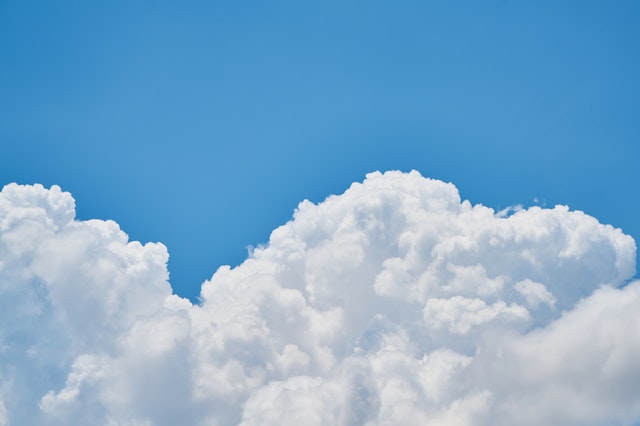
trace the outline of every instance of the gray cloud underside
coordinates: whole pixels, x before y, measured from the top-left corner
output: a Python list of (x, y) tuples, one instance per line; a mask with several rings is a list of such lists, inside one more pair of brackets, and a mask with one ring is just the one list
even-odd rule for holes
[(0, 194), (0, 425), (87, 425), (450, 425), (631, 424), (640, 418), (640, 282), (625, 283), (635, 272), (636, 247), (632, 238), (586, 214), (563, 207), (521, 209), (508, 216), (462, 200), (454, 186), (409, 172), (370, 173), (363, 183), (355, 183), (342, 195), (332, 196), (318, 205), (302, 201), (290, 222), (274, 230), (267, 245), (255, 249), (244, 263), (233, 269), (223, 265), (203, 286), (198, 306), (172, 294), (166, 267), (168, 255), (163, 244), (131, 242), (113, 221), (75, 221), (75, 200), (57, 187), (7, 185)]

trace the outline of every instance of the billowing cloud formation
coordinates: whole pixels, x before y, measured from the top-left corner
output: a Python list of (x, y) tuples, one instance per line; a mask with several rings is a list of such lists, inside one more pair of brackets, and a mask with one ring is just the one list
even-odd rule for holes
[(290, 222), (273, 231), (268, 244), (254, 250), (244, 263), (233, 269), (223, 266), (203, 286), (198, 306), (171, 294), (166, 265), (168, 255), (164, 245), (130, 242), (114, 221), (74, 221), (74, 199), (56, 187), (7, 185), (0, 194), (0, 425), (34, 424), (45, 425), (283, 425), (352, 425), (629, 424), (640, 419), (640, 282), (625, 282), (635, 274), (636, 246), (629, 236), (582, 213), (562, 207), (518, 209), (509, 215), (461, 200), (455, 186), (410, 173), (370, 173), (365, 181), (319, 204), (301, 203)]

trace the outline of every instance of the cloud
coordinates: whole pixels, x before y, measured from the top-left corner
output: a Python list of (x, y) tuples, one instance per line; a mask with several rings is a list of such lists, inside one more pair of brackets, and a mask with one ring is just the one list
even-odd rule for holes
[(256, 248), (238, 268), (220, 267), (202, 287), (199, 305), (172, 294), (166, 267), (168, 253), (162, 244), (130, 242), (114, 221), (76, 221), (72, 196), (57, 187), (7, 185), (0, 194), (0, 425), (33, 424), (139, 425), (400, 424), (469, 425), (510, 424), (622, 424), (640, 420), (640, 342), (640, 282), (626, 283), (635, 273), (636, 246), (632, 238), (590, 216), (564, 207), (516, 209), (506, 215), (461, 199), (455, 186), (408, 172), (370, 173), (363, 183), (354, 183), (345, 193), (316, 204), (301, 202), (291, 221), (273, 231), (267, 245)]

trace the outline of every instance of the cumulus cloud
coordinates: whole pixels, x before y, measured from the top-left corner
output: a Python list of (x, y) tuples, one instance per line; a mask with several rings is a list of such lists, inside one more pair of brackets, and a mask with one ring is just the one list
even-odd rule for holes
[(238, 267), (221, 266), (202, 286), (200, 303), (194, 304), (171, 293), (166, 264), (169, 255), (162, 244), (130, 242), (114, 221), (76, 221), (72, 196), (57, 187), (7, 185), (0, 194), (0, 425), (34, 424), (137, 425), (427, 424), (434, 425), (548, 424), (630, 424), (640, 419), (640, 282), (627, 282), (635, 273), (636, 246), (632, 238), (590, 216), (564, 207), (516, 209), (505, 214), (461, 199), (455, 186), (408, 172), (370, 173), (363, 183), (354, 183), (346, 192), (316, 205), (305, 200), (298, 207), (291, 221), (273, 231), (268, 243), (258, 248)]

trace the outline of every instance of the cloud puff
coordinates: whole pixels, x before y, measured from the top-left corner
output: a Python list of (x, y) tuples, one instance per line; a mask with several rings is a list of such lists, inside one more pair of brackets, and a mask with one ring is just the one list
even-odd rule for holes
[(238, 268), (222, 267), (203, 286), (199, 305), (171, 294), (166, 265), (168, 254), (163, 244), (130, 242), (114, 221), (74, 221), (74, 199), (56, 187), (7, 185), (0, 194), (0, 425), (28, 424), (145, 425), (418, 424), (451, 425), (528, 424), (622, 424), (640, 420), (640, 282), (626, 283), (635, 273), (636, 243), (621, 231), (566, 207), (517, 209), (509, 215), (461, 200), (455, 186), (408, 172), (370, 173), (363, 183), (354, 183), (345, 193), (318, 204), (302, 201), (290, 222), (273, 231), (268, 244), (255, 249)]

